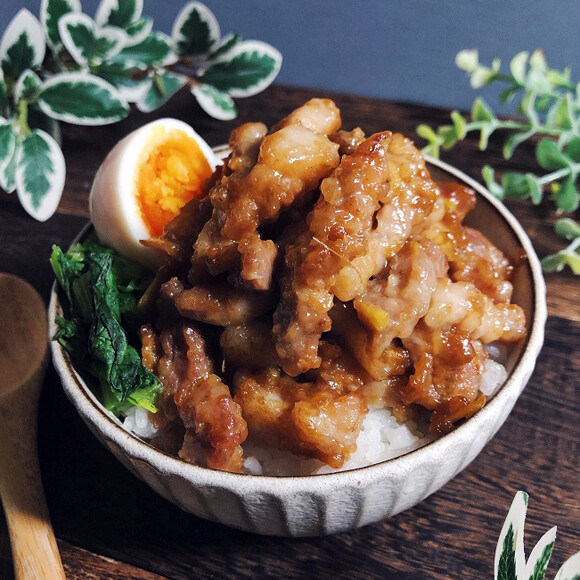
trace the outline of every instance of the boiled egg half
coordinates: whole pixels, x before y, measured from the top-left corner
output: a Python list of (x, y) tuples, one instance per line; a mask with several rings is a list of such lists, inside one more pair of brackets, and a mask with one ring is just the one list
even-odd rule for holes
[(160, 236), (166, 223), (176, 216), (186, 203), (201, 193), (203, 184), (213, 173), (218, 161), (209, 145), (187, 124), (176, 119), (164, 118), (147, 124), (128, 135), (111, 150), (95, 176), (90, 195), (90, 206), (91, 218), (100, 241), (116, 250), (122, 255), (155, 269), (161, 259), (158, 251), (141, 245), (140, 240)]

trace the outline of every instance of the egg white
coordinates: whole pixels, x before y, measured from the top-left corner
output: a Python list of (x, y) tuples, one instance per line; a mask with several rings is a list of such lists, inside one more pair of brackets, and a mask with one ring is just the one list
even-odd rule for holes
[(137, 183), (140, 166), (144, 158), (144, 153), (163, 141), (160, 129), (167, 131), (179, 130), (195, 141), (208, 162), (212, 170), (215, 170), (218, 160), (209, 146), (188, 124), (173, 118), (163, 118), (147, 124), (126, 136), (109, 153), (95, 176), (91, 190), (89, 201), (91, 218), (100, 241), (126, 257), (154, 269), (160, 264), (161, 256), (157, 250), (143, 246), (140, 241), (151, 237), (143, 219), (137, 196)]

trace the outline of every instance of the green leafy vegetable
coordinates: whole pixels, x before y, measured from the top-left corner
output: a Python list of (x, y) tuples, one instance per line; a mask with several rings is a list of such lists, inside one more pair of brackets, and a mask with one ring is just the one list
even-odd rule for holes
[(116, 414), (133, 404), (155, 412), (155, 399), (162, 390), (160, 380), (143, 366), (138, 351), (132, 343), (138, 324), (138, 300), (151, 281), (151, 275), (140, 266), (121, 257), (111, 250), (102, 246), (96, 241), (91, 240), (73, 247), (65, 254), (58, 246), (53, 246), (51, 264), (57, 280), (64, 293), (63, 307), (64, 316), (57, 319), (59, 329), (56, 338), (80, 367), (92, 374), (99, 381), (103, 403)]
[[(221, 120), (232, 119), (238, 114), (232, 98), (248, 97), (265, 89), (278, 74), (282, 60), (280, 53), (269, 45), (256, 41), (243, 41), (237, 33), (222, 37), (218, 22), (211, 10), (198, 1), (188, 2), (175, 17), (171, 36), (153, 30), (153, 19), (143, 15), (143, 0), (101, 0), (94, 19), (82, 12), (80, 0), (41, 0), (40, 21), (26, 9), (20, 10), (8, 25), (0, 41), (0, 185), (8, 194), (16, 190), (25, 210), (37, 219), (46, 219), (56, 210), (64, 185), (61, 173), (66, 173), (63, 156), (55, 151), (60, 147), (59, 122), (87, 125), (102, 125), (119, 121), (129, 115), (131, 102), (142, 112), (150, 112), (160, 107), (186, 85), (208, 115)], [(34, 130), (42, 130), (47, 136), (48, 149), (36, 138), (24, 145)], [(33, 168), (50, 166), (57, 169), (47, 178)]]
[[(579, 86), (572, 82), (570, 70), (562, 71), (548, 67), (544, 54), (538, 50), (532, 53), (520, 52), (510, 61), (509, 74), (501, 72), (501, 61), (495, 58), (490, 67), (481, 64), (476, 50), (462, 50), (456, 57), (457, 66), (468, 73), (472, 88), (477, 89), (496, 82), (505, 86), (499, 98), (502, 103), (515, 102), (521, 120), (499, 119), (482, 98), (474, 100), (469, 120), (457, 111), (451, 113), (451, 123), (434, 129), (426, 125), (417, 126), (417, 133), (428, 142), (423, 152), (438, 157), (441, 151), (451, 148), (471, 133), (479, 132), (479, 149), (486, 150), (491, 135), (501, 130), (506, 134), (502, 155), (508, 160), (521, 144), (534, 137), (536, 158), (540, 171), (536, 173), (505, 172), (499, 182), (495, 180), (493, 168), (486, 166), (482, 169), (482, 175), (489, 190), (500, 199), (528, 198), (537, 206), (547, 197), (551, 199), (559, 212), (574, 212), (580, 207), (580, 193), (577, 186), (580, 175), (580, 97)], [(567, 265), (576, 274), (580, 274), (580, 258), (577, 251), (578, 243), (574, 241), (565, 249), (542, 260), (545, 271), (560, 271)]]

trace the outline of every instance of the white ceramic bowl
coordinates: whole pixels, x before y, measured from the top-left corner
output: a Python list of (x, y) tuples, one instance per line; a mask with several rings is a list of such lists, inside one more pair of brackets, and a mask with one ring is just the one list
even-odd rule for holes
[[(95, 436), (131, 471), (169, 501), (200, 517), (259, 534), (286, 536), (311, 536), (341, 532), (371, 523), (396, 514), (413, 506), (440, 488), (473, 460), (504, 422), (530, 377), (543, 342), (546, 314), (545, 287), (540, 265), (529, 239), (517, 221), (508, 210), (481, 186), (451, 166), (434, 159), (428, 159), (435, 179), (464, 182), (478, 192), (478, 203), (466, 222), (480, 229), (515, 263), (520, 257), (522, 248), (528, 259), (517, 267), (514, 277), (514, 300), (525, 309), (529, 329), (526, 339), (511, 352), (507, 365), (509, 375), (507, 381), (483, 409), (450, 433), (402, 456), (369, 467), (331, 474), (296, 477), (253, 476), (216, 471), (189, 464), (160, 451), (126, 431), (118, 420), (102, 406), (73, 367), (67, 354), (56, 341), (51, 341), (54, 364), (61, 377), (65, 392)], [(49, 312), (51, 337), (56, 332), (55, 317), (60, 309), (57, 292), (53, 289)]]

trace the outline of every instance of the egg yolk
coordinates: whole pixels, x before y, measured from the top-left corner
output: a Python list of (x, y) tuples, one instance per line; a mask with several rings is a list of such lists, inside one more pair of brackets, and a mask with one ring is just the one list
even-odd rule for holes
[(140, 164), (137, 179), (137, 197), (142, 217), (151, 237), (157, 237), (162, 235), (165, 224), (178, 214), (181, 208), (190, 200), (201, 193), (203, 183), (212, 175), (212, 169), (197, 143), (180, 130), (171, 130), (164, 136), (162, 142), (154, 146)]

